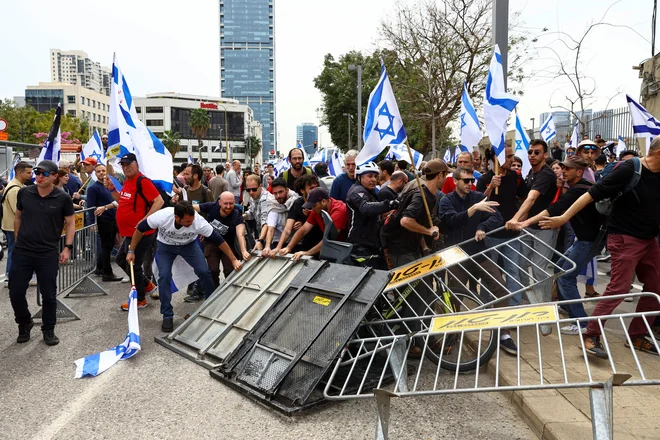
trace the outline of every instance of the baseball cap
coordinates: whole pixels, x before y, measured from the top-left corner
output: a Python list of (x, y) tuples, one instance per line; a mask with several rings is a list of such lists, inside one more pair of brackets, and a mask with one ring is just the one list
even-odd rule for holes
[(129, 164), (133, 162), (137, 161), (137, 159), (134, 153), (127, 153), (129, 154), (125, 154), (119, 161), (120, 164)]
[(583, 159), (579, 157), (575, 156), (570, 156), (560, 164), (563, 166), (569, 168), (575, 168), (579, 170), (584, 170), (588, 166), (587, 162)]
[[(34, 168), (44, 171), (48, 172), (52, 174), (57, 174), (58, 170), (58, 166), (55, 162), (48, 160), (43, 160)], [(68, 161), (64, 161), (67, 162), (68, 164)]]
[(448, 167), (442, 160), (438, 159), (431, 159), (426, 165), (423, 170), (423, 175), (433, 175), (438, 174), (442, 172), (448, 171)]
[(84, 164), (96, 166), (98, 162), (97, 161), (95, 158), (91, 157), (87, 157), (82, 161)]
[(329, 193), (327, 189), (321, 187), (317, 187), (312, 190), (307, 197), (307, 201), (303, 205), (303, 209), (311, 210), (315, 204), (322, 200), (330, 199)]
[(63, 159), (59, 161), (59, 168), (69, 168), (70, 166), (70, 161), (66, 160), (67, 159)]

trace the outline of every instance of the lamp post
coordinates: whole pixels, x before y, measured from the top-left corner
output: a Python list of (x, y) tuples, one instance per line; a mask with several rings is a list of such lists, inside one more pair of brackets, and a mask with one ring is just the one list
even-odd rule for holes
[(351, 128), (350, 130), (351, 125), (352, 115), (348, 113), (343, 113), (343, 116), (347, 117), (348, 125), (348, 150), (352, 149), (351, 148)]
[(230, 164), (232, 160), (228, 141), (228, 136), (227, 115), (227, 109), (225, 105), (219, 104), (218, 105), (218, 106), (223, 108), (224, 112), (224, 126), (225, 136), (226, 158), (226, 162), (230, 162)]
[(535, 122), (535, 118), (533, 117), (531, 118), (530, 119), (532, 123), (532, 137), (534, 134)]
[(362, 65), (358, 65), (350, 64), (348, 67), (349, 70), (357, 70), (357, 122), (358, 126), (357, 135), (357, 146), (359, 152), (362, 148), (362, 108), (362, 99), (361, 94), (362, 90)]

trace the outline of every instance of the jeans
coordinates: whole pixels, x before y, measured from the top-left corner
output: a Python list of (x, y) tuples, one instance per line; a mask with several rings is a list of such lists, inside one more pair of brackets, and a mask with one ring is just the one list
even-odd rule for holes
[[(506, 245), (501, 246), (495, 251), (492, 252), (491, 258), (496, 262), (501, 255), (503, 262), (503, 268), (506, 275), (506, 287), (510, 294), (523, 288), (520, 279), (518, 266), (520, 265), (520, 242), (516, 240)], [(510, 238), (498, 238), (486, 237), (485, 245), (489, 248), (500, 245), (513, 239)], [(516, 306), (521, 304), (522, 298), (522, 293), (519, 293), (509, 299), (509, 306)]]
[(32, 320), (26, 297), (26, 293), (32, 276), (36, 272), (39, 290), (41, 294), (43, 306), (42, 315), (42, 330), (53, 330), (56, 323), (56, 313), (57, 277), (59, 266), (59, 254), (52, 254), (47, 256), (18, 253), (14, 254), (11, 270), (10, 298), (15, 317), (15, 322), (20, 325), (29, 324)]
[[(146, 282), (143, 271), (143, 263), (146, 253), (152, 246), (156, 236), (156, 234), (144, 235), (134, 251), (135, 253), (135, 260), (133, 265), (134, 281), (138, 296), (138, 301), (145, 301), (145, 292)], [(129, 278), (131, 275), (130, 265), (126, 261), (128, 250), (132, 237), (125, 237), (116, 256), (116, 262), (124, 271)]]
[[(593, 242), (583, 241), (574, 241), (572, 246), (568, 248), (564, 255), (569, 260), (573, 261), (577, 267), (573, 270), (565, 273), (557, 279), (557, 284), (558, 296), (560, 300), (567, 300), (580, 299), (580, 295), (577, 287), (577, 278), (580, 273), (587, 265), (591, 259), (590, 252)], [(575, 303), (577, 304), (563, 305), (561, 306), (567, 310), (570, 318), (583, 318), (588, 316), (586, 313), (582, 303)], [(560, 257), (558, 264), (563, 270), (568, 270), (571, 265), (566, 259)], [(586, 327), (587, 322), (580, 322), (581, 327)], [(598, 253), (602, 250), (603, 242)]]
[(15, 236), (14, 231), (4, 231), (7, 241), (7, 251), (6, 274), (6, 278), (8, 281), (10, 272), (12, 261), (13, 248), (15, 243)]
[(539, 283), (527, 291), (528, 298), (532, 304), (546, 302), (550, 302), (552, 298), (552, 277), (547, 267), (552, 255), (557, 238), (558, 232), (556, 229), (546, 230), (530, 228), (526, 230), (538, 239), (533, 241), (527, 236), (523, 236), (521, 245), (522, 253), (525, 258), (521, 258), (521, 268), (524, 268), (524, 272), (519, 274), (522, 285), (529, 285), (527, 269), (528, 265), (532, 267), (532, 275), (535, 280), (540, 280), (545, 279), (545, 281)]
[(161, 305), (160, 310), (164, 318), (174, 317), (173, 309), (171, 305), (172, 289), (172, 266), (177, 256), (181, 256), (194, 270), (204, 291), (205, 298), (207, 298), (214, 292), (214, 285), (211, 276), (211, 272), (207, 264), (202, 251), (198, 243), (194, 240), (193, 242), (182, 246), (174, 246), (158, 242), (157, 252), (158, 258), (158, 267), (159, 275), (158, 280), (160, 300)]
[(97, 268), (101, 269), (103, 276), (113, 276), (113, 271), (111, 265), (111, 254), (114, 247), (114, 241), (117, 230), (117, 226), (114, 219), (107, 219), (100, 216), (99, 215), (97, 224), (98, 236), (98, 241), (100, 241), (100, 246), (97, 250), (100, 260), (97, 264)]

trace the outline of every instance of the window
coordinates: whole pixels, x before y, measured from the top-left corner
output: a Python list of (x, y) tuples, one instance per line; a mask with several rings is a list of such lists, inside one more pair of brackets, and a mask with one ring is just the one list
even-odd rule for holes
[(67, 111), (68, 115), (69, 115), (73, 117), (76, 117), (76, 110), (69, 110)]
[(146, 107), (146, 113), (163, 113), (163, 107)]
[(75, 97), (76, 99), (75, 95), (68, 95), (67, 98), (67, 103), (71, 104), (75, 104), (76, 100)]
[(162, 126), (164, 125), (164, 121), (161, 119), (154, 119), (152, 120), (146, 120), (146, 126)]
[(142, 114), (142, 108), (140, 107), (136, 107), (136, 113), (140, 114), (141, 112)]
[(94, 100), (92, 100), (92, 107), (95, 108), (96, 108), (96, 101)]
[(95, 123), (96, 119), (96, 114), (94, 113), (92, 113), (92, 119)]
[(106, 116), (102, 116), (102, 122), (105, 123), (106, 123)]

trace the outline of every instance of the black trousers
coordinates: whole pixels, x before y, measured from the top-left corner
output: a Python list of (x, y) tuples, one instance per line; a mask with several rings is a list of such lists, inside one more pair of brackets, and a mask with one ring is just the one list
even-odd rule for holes
[(27, 304), (26, 293), (32, 276), (35, 272), (42, 299), (43, 308), (42, 313), (42, 330), (53, 330), (56, 323), (56, 311), (57, 277), (59, 266), (59, 254), (45, 256), (19, 253), (14, 250), (12, 257), (12, 262), (10, 270), (10, 299), (17, 324), (29, 324), (32, 318)]
[(98, 251), (100, 255), (100, 267), (104, 275), (111, 276), (113, 273), (111, 265), (111, 254), (114, 247), (114, 242), (117, 229), (116, 221), (113, 219), (107, 219), (100, 216), (97, 219), (97, 227), (101, 245), (101, 247)]
[[(135, 250), (135, 259), (133, 267), (135, 280), (134, 281), (138, 297), (138, 301), (143, 301), (145, 298), (145, 292), (146, 282), (143, 271), (143, 264), (145, 256), (152, 246), (153, 242), (156, 238), (156, 234), (147, 235), (142, 237)], [(130, 278), (131, 271), (130, 266), (126, 261), (128, 250), (132, 237), (125, 237), (116, 256), (116, 262)]]

